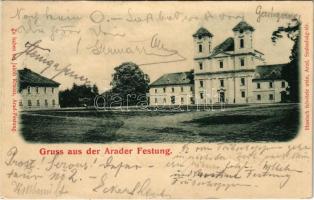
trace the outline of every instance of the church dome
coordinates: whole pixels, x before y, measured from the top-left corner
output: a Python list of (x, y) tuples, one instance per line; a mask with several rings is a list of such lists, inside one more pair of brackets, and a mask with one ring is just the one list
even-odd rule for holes
[(200, 28), (199, 28), (197, 32), (194, 34), (193, 33), (193, 37), (198, 37), (199, 38), (207, 36), (208, 37), (213, 37), (213, 34), (211, 33), (206, 29), (202, 27)]
[(254, 31), (255, 29), (250, 25), (246, 22), (244, 21), (239, 22), (232, 30), (235, 31), (243, 31), (247, 30)]

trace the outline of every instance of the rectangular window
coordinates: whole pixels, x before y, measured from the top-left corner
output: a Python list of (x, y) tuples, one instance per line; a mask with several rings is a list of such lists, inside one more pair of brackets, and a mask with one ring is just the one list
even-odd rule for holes
[(223, 60), (219, 61), (219, 67), (222, 68), (223, 68), (223, 61), (221, 61)]
[(163, 103), (166, 103), (166, 98), (164, 98), (163, 101)]
[(37, 86), (36, 88), (36, 92), (38, 95), (39, 91), (39, 88)]
[(155, 93), (157, 93), (157, 89), (155, 89)]
[(184, 102), (184, 98), (182, 96), (181, 98), (181, 104), (185, 103)]
[(241, 78), (241, 85), (244, 86), (245, 84), (245, 78)]
[(163, 88), (163, 92), (166, 93), (166, 88)]
[(273, 88), (273, 82), (269, 82), (269, 88)]
[(245, 65), (245, 61), (244, 58), (241, 58), (240, 61), (240, 65), (243, 66)]
[(44, 92), (46, 95), (47, 90), (46, 86), (45, 88), (44, 86)]
[(257, 89), (260, 89), (260, 83), (257, 83)]
[(199, 69), (202, 70), (203, 70), (203, 63), (201, 62), (199, 62)]
[(155, 98), (155, 103), (157, 103), (157, 98)]
[(48, 101), (49, 100), (45, 99), (45, 106), (48, 106)]
[(27, 88), (28, 94), (31, 94), (31, 87), (29, 85)]
[(200, 87), (203, 87), (204, 85), (204, 83), (201, 79), (200, 83)]
[(52, 93), (54, 93), (54, 88), (52, 88)]
[(204, 98), (204, 94), (202, 93), (200, 93), (200, 98), (203, 99)]
[(37, 106), (40, 106), (40, 102), (41, 101), (37, 100)]
[(240, 39), (240, 48), (244, 48), (244, 39)]
[(190, 90), (191, 91), (193, 91), (193, 87), (191, 85)]
[(19, 106), (23, 106), (23, 104), (21, 100), (19, 102)]
[(283, 80), (281, 83), (281, 87), (284, 88), (285, 88), (285, 82)]
[(220, 80), (220, 87), (224, 87), (224, 80)]
[(31, 100), (28, 100), (28, 106), (32, 106), (32, 104)]
[(52, 105), (55, 106), (55, 99), (52, 100)]
[(171, 96), (171, 103), (174, 104), (175, 104), (175, 96)]
[(173, 87), (172, 88), (172, 93), (174, 93), (174, 91), (175, 91)]
[(244, 98), (245, 98), (245, 91), (242, 91), (241, 93), (241, 97)]
[(273, 94), (269, 94), (269, 100), (273, 100), (274, 98)]
[(198, 47), (199, 49), (200, 54), (202, 51), (202, 45), (200, 43)]
[(181, 88), (181, 92), (184, 92), (184, 88), (182, 86)]
[(261, 100), (261, 95), (258, 94), (257, 96), (257, 100)]
[(193, 104), (194, 104), (194, 98), (192, 97), (190, 97), (190, 103)]

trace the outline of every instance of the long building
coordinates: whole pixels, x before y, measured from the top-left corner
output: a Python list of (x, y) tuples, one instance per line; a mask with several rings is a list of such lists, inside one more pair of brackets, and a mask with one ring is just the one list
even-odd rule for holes
[[(150, 105), (156, 105), (191, 104), (210, 104), (221, 103), (234, 104), (257, 103), (268, 103), (281, 102), (287, 94), (286, 92), (288, 85), (286, 81), (282, 79), (282, 69), (287, 64), (265, 65), (264, 54), (254, 48), (254, 33), (255, 29), (245, 21), (241, 21), (232, 29), (234, 37), (229, 37), (213, 48), (213, 34), (203, 27), (199, 28), (193, 36), (194, 46), (194, 64), (193, 71), (187, 72), (167, 74), (162, 76), (150, 85)], [(189, 81), (187, 81), (186, 74), (189, 74)], [(191, 89), (187, 93), (187, 88)]]
[(166, 74), (161, 77), (150, 85), (150, 105), (174, 105), (172, 104), (178, 105), (182, 104), (186, 105), (190, 104), (194, 104), (194, 78), (193, 71), (188, 72), (183, 72), (168, 74)]
[(19, 80), (19, 86), (20, 100), (19, 104), (21, 109), (24, 110), (51, 109), (59, 108), (59, 86), (60, 84), (54, 81), (34, 72), (27, 68), (21, 69), (23, 70), (18, 70)]

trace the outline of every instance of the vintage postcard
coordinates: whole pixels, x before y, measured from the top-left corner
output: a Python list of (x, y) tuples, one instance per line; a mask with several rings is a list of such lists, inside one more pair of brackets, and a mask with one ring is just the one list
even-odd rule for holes
[(1, 198), (84, 198), (155, 199), (194, 198), (310, 198), (312, 194), (312, 165), (313, 3), (309, 1), (284, 1), (280, 2), (262, 1), (184, 1), (156, 2), (36, 1), (3, 1), (1, 5), (1, 129), (0, 192)]

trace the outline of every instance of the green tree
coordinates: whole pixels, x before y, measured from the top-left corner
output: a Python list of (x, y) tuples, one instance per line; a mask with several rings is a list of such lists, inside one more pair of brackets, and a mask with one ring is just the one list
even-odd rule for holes
[(114, 68), (115, 71), (113, 75), (113, 79), (111, 83), (112, 87), (111, 94), (117, 96), (122, 99), (122, 105), (135, 105), (140, 102), (140, 98), (144, 96), (148, 92), (149, 88), (149, 76), (142, 71), (137, 65), (131, 62), (126, 62)]
[(288, 37), (292, 42), (293, 40), (293, 46), (291, 50), (290, 58), (290, 62), (287, 66), (283, 68), (282, 74), (284, 79), (289, 83), (289, 86), (290, 100), (294, 102), (299, 102), (300, 100), (300, 75), (299, 70), (300, 72), (299, 61), (299, 54), (300, 36), (300, 32), (301, 22), (300, 21), (296, 19), (292, 19), (290, 23), (285, 27), (279, 27), (272, 33), (272, 37), (271, 38), (274, 43), (276, 43), (278, 39), (283, 38), (283, 35), (284, 36)]

